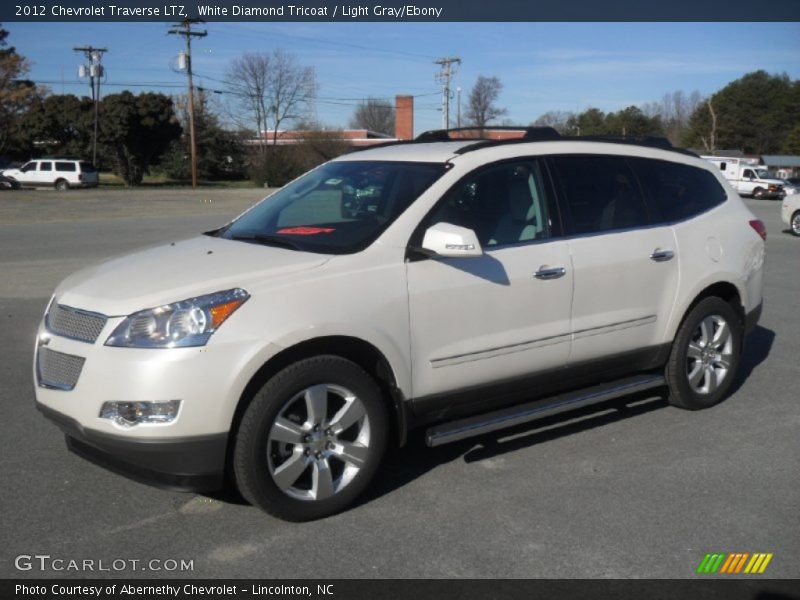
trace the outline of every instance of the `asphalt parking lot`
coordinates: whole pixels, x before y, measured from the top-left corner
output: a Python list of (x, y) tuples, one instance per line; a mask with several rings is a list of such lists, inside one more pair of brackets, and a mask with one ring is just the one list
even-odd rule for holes
[[(263, 190), (95, 190), (62, 194), (28, 191), (0, 194), (0, 429), (1, 577), (64, 576), (64, 572), (17, 571), (13, 561), (19, 554), (45, 554), (68, 560), (193, 559), (193, 571), (184, 573), (125, 570), (112, 575), (139, 577), (168, 576), (294, 578), (560, 577), (691, 578), (706, 552), (774, 552), (767, 574), (773, 577), (800, 578), (800, 396), (797, 391), (800, 378), (800, 240), (785, 232), (777, 201), (746, 201), (769, 231), (764, 313), (760, 324), (747, 341), (741, 374), (732, 396), (714, 409), (695, 413), (670, 408), (659, 396), (646, 396), (540, 422), (509, 434), (428, 450), (418, 434), (406, 448), (391, 455), (371, 493), (353, 510), (318, 522), (296, 525), (275, 520), (229, 495), (211, 498), (161, 491), (124, 479), (68, 453), (61, 433), (34, 409), (31, 363), (35, 330), (54, 286), (70, 272), (92, 262), (145, 245), (187, 237), (222, 224), (265, 194)], [(109, 575), (72, 572), (72, 576)]]

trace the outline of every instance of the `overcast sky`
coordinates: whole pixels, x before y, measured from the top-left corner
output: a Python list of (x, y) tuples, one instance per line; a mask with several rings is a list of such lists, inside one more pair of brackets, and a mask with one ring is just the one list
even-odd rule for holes
[[(675, 23), (424, 23), (420, 24), (354, 23), (211, 23), (206, 24), (209, 35), (195, 43), (194, 65), (198, 85), (221, 89), (229, 60), (244, 52), (268, 51), (279, 47), (297, 55), (302, 63), (316, 67), (320, 90), (316, 109), (318, 121), (333, 127), (345, 126), (358, 99), (369, 96), (392, 97), (398, 93), (416, 94), (416, 132), (441, 126), (440, 89), (434, 78), (437, 68), (432, 61), (441, 56), (461, 56), (463, 63), (453, 82), (464, 89), (463, 99), (479, 74), (499, 76), (505, 86), (498, 103), (508, 109), (508, 119), (525, 125), (548, 110), (579, 111), (592, 106), (608, 111), (660, 99), (664, 93), (680, 89), (708, 94), (746, 73), (759, 68), (800, 79), (800, 23), (737, 23), (731, 24)], [(88, 93), (88, 84), (78, 81), (77, 66), (82, 59), (71, 50), (74, 45), (106, 46), (109, 50), (104, 59), (107, 75), (104, 95), (125, 88), (180, 93), (186, 77), (170, 70), (183, 40), (166, 34), (167, 23), (5, 23), (10, 43), (33, 62), (30, 78), (48, 83), (53, 92)]]

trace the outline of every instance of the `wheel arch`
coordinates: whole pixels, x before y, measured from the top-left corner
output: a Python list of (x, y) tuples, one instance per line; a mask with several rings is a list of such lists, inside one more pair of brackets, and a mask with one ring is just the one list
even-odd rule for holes
[(677, 332), (686, 317), (697, 304), (706, 298), (713, 297), (718, 297), (726, 301), (735, 311), (743, 327), (744, 326), (746, 314), (744, 304), (744, 297), (741, 290), (733, 282), (722, 280), (707, 285), (699, 291), (695, 293), (690, 302), (684, 306), (682, 311), (678, 313), (680, 319), (676, 319), (671, 330), (671, 335), (670, 339), (674, 339)]
[(374, 378), (389, 406), (390, 430), (393, 442), (399, 447), (405, 444), (410, 417), (404, 395), (398, 386), (396, 375), (388, 359), (375, 345), (360, 338), (346, 335), (327, 335), (301, 341), (282, 349), (267, 360), (252, 376), (243, 389), (234, 412), (230, 429), (228, 452), (228, 460), (232, 455), (232, 451), (239, 425), (247, 408), (258, 390), (272, 377), (285, 368), (298, 361), (320, 355), (332, 355), (347, 359), (358, 365)]

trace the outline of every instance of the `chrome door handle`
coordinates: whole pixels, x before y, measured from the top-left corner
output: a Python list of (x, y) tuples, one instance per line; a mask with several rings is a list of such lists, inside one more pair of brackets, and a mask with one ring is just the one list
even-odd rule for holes
[(663, 250), (657, 249), (652, 252), (649, 258), (654, 261), (659, 262), (663, 262), (671, 260), (674, 256), (674, 252), (670, 250)]
[(533, 274), (537, 279), (546, 280), (557, 279), (564, 276), (566, 273), (566, 269), (563, 267), (557, 267), (553, 268), (542, 268)]

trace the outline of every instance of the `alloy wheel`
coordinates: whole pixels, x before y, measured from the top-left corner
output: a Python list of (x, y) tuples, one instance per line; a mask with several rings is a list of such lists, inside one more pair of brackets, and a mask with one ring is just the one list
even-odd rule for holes
[(711, 315), (704, 318), (697, 326), (688, 345), (686, 363), (686, 375), (690, 386), (698, 394), (709, 394), (715, 391), (723, 382), (727, 376), (733, 360), (733, 337), (728, 322), (722, 317), (718, 315)]
[(326, 500), (349, 485), (366, 462), (370, 449), (370, 423), (364, 403), (351, 391), (341, 386), (330, 384), (318, 384), (307, 388), (290, 399), (279, 412), (268, 433), (267, 456), (270, 475), (279, 489), (292, 498), (310, 501)]

